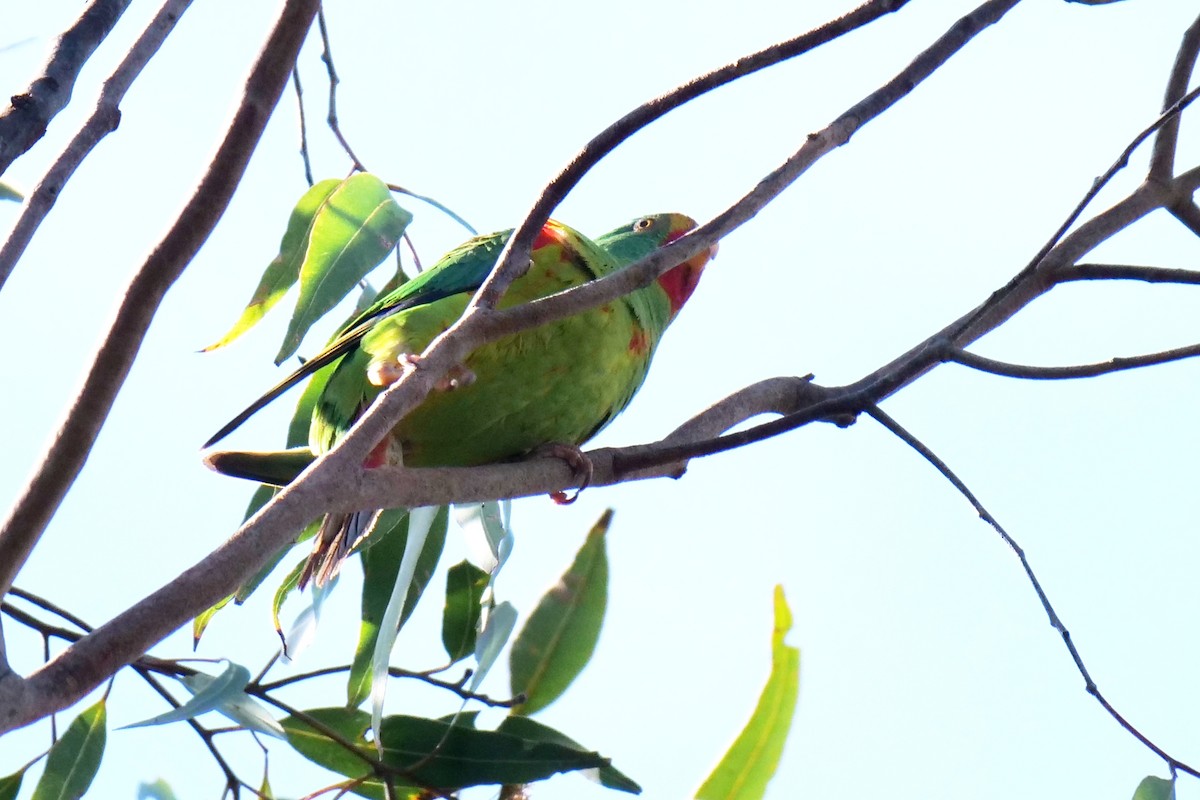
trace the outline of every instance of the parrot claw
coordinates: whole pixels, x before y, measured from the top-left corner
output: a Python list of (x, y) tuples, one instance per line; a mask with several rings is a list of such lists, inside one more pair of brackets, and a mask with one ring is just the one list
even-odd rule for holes
[[(422, 360), (420, 355), (404, 351), (392, 361), (373, 362), (368, 368), (367, 375), (369, 382), (373, 385), (383, 387), (389, 386), (397, 381), (409, 371), (419, 368)], [(476, 379), (476, 375), (468, 368), (463, 365), (456, 365), (434, 383), (434, 391), (442, 392), (450, 391), (471, 385)]]
[(561, 443), (550, 443), (539, 446), (534, 452), (537, 456), (556, 458), (565, 462), (572, 470), (574, 476), (578, 481), (578, 485), (573, 495), (569, 495), (564, 491), (551, 492), (549, 496), (558, 505), (569, 505), (575, 502), (584, 489), (590, 484), (594, 471), (593, 463), (579, 447)]

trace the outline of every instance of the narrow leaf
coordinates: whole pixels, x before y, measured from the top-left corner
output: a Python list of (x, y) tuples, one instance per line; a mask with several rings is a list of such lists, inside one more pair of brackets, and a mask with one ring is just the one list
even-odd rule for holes
[(502, 602), (492, 609), (477, 640), (475, 653), (477, 666), (468, 687), (469, 691), (473, 692), (477, 690), (492, 667), (510, 636), (518, 616), (516, 609), (509, 602)]
[(310, 327), (343, 300), (368, 273), (380, 264), (397, 243), (413, 216), (397, 204), (386, 184), (371, 174), (359, 173), (342, 182), (329, 196), (314, 218), (299, 274), (300, 292), (295, 310), (276, 360), (279, 364), (295, 352)]
[[(498, 732), (512, 734), (527, 740), (549, 742), (572, 748), (581, 752), (588, 752), (586, 748), (564, 734), (529, 717), (510, 715), (503, 720), (497, 728)], [(606, 764), (597, 770), (597, 778), (603, 787), (634, 794), (640, 794), (642, 789), (636, 782), (610, 764)]]
[[(348, 682), (348, 706), (358, 706), (370, 693), (372, 682), (372, 661), (381, 624), (394, 588), (407, 541), (408, 519), (406, 509), (392, 509), (383, 511), (376, 526), (381, 535), (362, 552), (361, 560), (364, 572), (360, 636), (353, 660)], [(448, 517), (444, 507), (435, 517), (415, 569), (399, 622), (401, 628), (411, 615), (435, 570), (446, 540)]]
[[(284, 738), (283, 729), (264, 706), (243, 691), (228, 694), (212, 708), (235, 722), (243, 728), (279, 738)], [(179, 677), (180, 682), (195, 695), (205, 690), (215, 681), (221, 679), (202, 673)]]
[(608, 509), (592, 528), (570, 567), (537, 604), (514, 643), (510, 656), (511, 690), (513, 694), (525, 694), (525, 702), (514, 709), (514, 713), (531, 714), (547, 706), (559, 697), (584, 668), (594, 652), (606, 610), (608, 570), (604, 538), (612, 519), (612, 510)]
[[(372, 684), (370, 694), (372, 710), (372, 727), (379, 735), (387, 684), (388, 667), (393, 647), (401, 625), (404, 609), (407, 605), (419, 562), (428, 537), (438, 518), (442, 516), (443, 507), (427, 506), (411, 509), (408, 516), (407, 533), (404, 550), (397, 572), (394, 586), (379, 624), (379, 630), (371, 659)], [(376, 743), (377, 749), (382, 745), (377, 735)]]
[(17, 202), (21, 202), (24, 198), (22, 193), (17, 190), (6, 183), (0, 182), (0, 200), (8, 200)]
[(1153, 776), (1147, 776), (1139, 783), (1132, 800), (1175, 800), (1175, 790), (1174, 781)]
[(49, 751), (44, 771), (33, 793), (33, 800), (74, 800), (83, 796), (89, 787), (99, 767), (104, 751), (106, 736), (106, 702), (102, 699), (83, 712), (73, 721), (59, 740), (52, 745)]
[(300, 199), (293, 210), (281, 242), (279, 253), (266, 269), (244, 312), (234, 325), (221, 339), (205, 348), (200, 352), (208, 352), (225, 346), (255, 325), (286, 293), (298, 279), (318, 212), (326, 205), (330, 195), (344, 182), (338, 179), (328, 179), (319, 182), (310, 188)]
[(784, 643), (785, 636), (792, 626), (792, 616), (781, 587), (776, 585), (774, 600), (775, 623), (772, 638), (772, 671), (751, 718), (720, 762), (697, 792), (697, 800), (761, 800), (777, 767), (790, 727), (797, 699), (800, 655), (799, 650)]
[[(447, 791), (478, 785), (524, 784), (544, 779), (560, 772), (604, 767), (609, 762), (598, 754), (551, 742), (494, 731), (486, 731), (439, 721), (408, 716), (390, 716), (381, 721), (380, 732), (384, 745), (381, 760), (390, 767), (412, 775), (414, 781)], [(290, 717), (282, 721), (290, 742), (301, 755), (350, 778), (370, 775), (371, 769), (367, 763), (342, 747), (333, 748), (330, 740), (302, 721)], [(365, 740), (370, 721), (368, 713), (341, 708), (308, 710), (305, 714), (333, 729), (353, 744), (358, 752), (367, 757), (374, 755), (374, 744)]]
[(151, 718), (123, 726), (119, 729), (125, 729), (166, 724), (192, 718), (209, 711), (217, 710), (223, 705), (232, 701), (235, 697), (244, 696), (244, 689), (251, 677), (248, 668), (228, 661), (228, 665), (219, 676), (203, 676), (209, 680), (198, 680), (188, 687), (189, 691), (194, 691), (193, 696), (181, 706)]
[(446, 579), (446, 597), (443, 615), (442, 638), (444, 648), (453, 663), (465, 658), (474, 652), (481, 614), (481, 605), (484, 591), (488, 584), (489, 576), (487, 572), (465, 560), (447, 570)]

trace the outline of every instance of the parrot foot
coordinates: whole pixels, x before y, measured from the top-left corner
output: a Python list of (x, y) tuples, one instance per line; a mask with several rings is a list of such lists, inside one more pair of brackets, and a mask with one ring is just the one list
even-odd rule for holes
[(574, 503), (582, 492), (591, 482), (594, 471), (593, 463), (579, 447), (572, 445), (560, 443), (549, 443), (540, 446), (534, 450), (535, 455), (546, 457), (557, 458), (565, 462), (571, 468), (578, 485), (573, 495), (568, 496), (566, 492), (560, 491), (553, 492), (549, 495), (556, 504), (567, 505)]
[[(418, 354), (403, 352), (392, 361), (374, 362), (369, 365), (367, 373), (368, 381), (375, 386), (386, 387), (398, 381), (406, 372), (419, 368), (422, 359)], [(453, 367), (434, 384), (434, 391), (444, 392), (466, 387), (474, 383), (476, 376), (470, 369), (460, 364)]]

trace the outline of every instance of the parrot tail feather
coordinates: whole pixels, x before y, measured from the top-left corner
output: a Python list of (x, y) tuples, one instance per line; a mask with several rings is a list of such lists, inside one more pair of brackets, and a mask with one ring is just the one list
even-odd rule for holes
[(380, 511), (360, 511), (347, 514), (328, 514), (314, 539), (313, 549), (301, 575), (298, 586), (302, 591), (311, 579), (317, 586), (324, 586), (338, 574), (343, 563), (354, 550), (372, 532)]

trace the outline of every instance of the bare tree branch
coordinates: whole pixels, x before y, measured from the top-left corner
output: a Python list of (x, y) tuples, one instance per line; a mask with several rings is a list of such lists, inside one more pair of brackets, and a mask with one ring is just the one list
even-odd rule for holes
[[(1172, 107), (1183, 98), (1187, 90), (1200, 48), (1200, 16), (1185, 32), (1166, 86), (1163, 105), (1164, 111)], [(1174, 116), (1161, 128), (1155, 142), (1150, 161), (1149, 175), (1151, 179), (1164, 182), (1172, 178), (1180, 124), (1179, 116)]]
[(13, 161), (32, 147), (45, 133), (50, 122), (69, 102), (77, 76), (100, 43), (106, 38), (129, 5), (130, 0), (92, 0), (72, 26), (59, 37), (41, 75), (35, 79), (25, 91), (12, 97), (10, 106), (0, 113), (0, 174), (4, 173)]
[(1051, 604), (1024, 551), (1015, 540), (980, 502), (961, 479), (931, 450), (878, 407), (869, 407), (865, 412), (916, 451), (940, 472), (968, 501), (983, 520), (995, 530), (1018, 558), (1026, 576), (1038, 597), (1051, 625), (1060, 635), (1078, 671), (1085, 681), (1085, 688), (1117, 722), (1123, 728), (1175, 769), (1200, 777), (1200, 771), (1175, 758), (1157, 745), (1127, 720), (1103, 695), (1087, 669), (1069, 631)]
[[(821, 134), (810, 137), (800, 151), (718, 219), (667, 249), (626, 276), (624, 272), (596, 282), (576, 300), (570, 298), (580, 290), (523, 307), (518, 313), (496, 312), (481, 304), (427, 350), (421, 367), (387, 390), (337, 447), (325, 454), (214, 553), (67, 650), (20, 684), (19, 702), (6, 703), (0, 684), (0, 731), (26, 722), (53, 709), (65, 707), (90, 689), (91, 676), (108, 675), (143, 652), (203, 608), (232, 591), (310, 519), (355, 495), (358, 486), (345, 484), (364, 484), (378, 479), (359, 468), (367, 451), (389, 431), (395, 420), (421, 400), (439, 375), (485, 341), (575, 313), (587, 304), (596, 305), (649, 282), (671, 264), (695, 254), (751, 216), (823, 154), (849, 139), (862, 125), (898, 101), (975, 36), (1014, 6), (1019, 0), (991, 0), (960, 21), (893, 80), (842, 115)], [(779, 45), (689, 84), (668, 98), (671, 107), (738, 76), (777, 62), (788, 47)], [(603, 154), (606, 140), (609, 148), (633, 131), (631, 118), (643, 126), (669, 110), (662, 97), (638, 110), (592, 142), (596, 153), (589, 163), (578, 157), (565, 172), (575, 180)], [(786, 44), (801, 52), (892, 9), (892, 4), (876, 3), (813, 33)], [(862, 402), (851, 392), (810, 410), (820, 418), (844, 411), (846, 401)], [(556, 471), (557, 489), (570, 484), (562, 464), (545, 460), (524, 469)], [(430, 470), (421, 477), (449, 486), (455, 471)], [(481, 473), (463, 492), (484, 487), (491, 498), (512, 494), (495, 492)], [(538, 207), (568, 185), (558, 179), (543, 194)], [(392, 503), (427, 504), (441, 501), (429, 494), (421, 503), (393, 496)], [(514, 469), (511, 464), (481, 470)], [(463, 469), (456, 484), (469, 474)], [(0, 533), (0, 557), (5, 540)]]
[(1062, 367), (1042, 367), (1009, 363), (989, 358), (958, 349), (948, 355), (947, 360), (987, 373), (1008, 377), (1038, 380), (1055, 380), (1089, 378), (1121, 371), (1171, 362), (1200, 356), (1200, 344), (1160, 352), (1130, 357), (1115, 357), (1106, 362)]
[[(129, 369), (161, 299), (207, 237), (227, 205), (272, 112), (277, 103), (318, 6), (317, 0), (291, 0), (284, 8), (248, 78), (241, 103), (235, 113), (228, 132), (209, 169), (175, 223), (133, 279), (108, 334), (77, 397), (43, 463), (0, 530), (0, 594), (7, 590), (83, 463)], [(0, 682), (0, 729), (29, 722), (30, 698), (50, 688), (36, 683), (30, 689), (12, 681)], [(82, 696), (80, 676), (69, 669), (58, 675), (67, 694)], [(126, 663), (138, 654), (121, 652), (118, 661)]]
[(191, 5), (191, 0), (167, 0), (113, 73), (105, 82), (94, 111), (40, 181), (24, 204), (22, 212), (0, 252), (0, 289), (2, 289), (39, 226), (53, 206), (67, 182), (81, 163), (103, 138), (116, 129), (120, 120), (119, 104), (144, 67), (157, 52), (182, 14)]
[(1200, 271), (1182, 269), (1153, 267), (1133, 265), (1099, 264), (1076, 264), (1057, 276), (1059, 283), (1088, 280), (1134, 280), (1152, 283), (1169, 283), (1189, 285), (1200, 284)]

